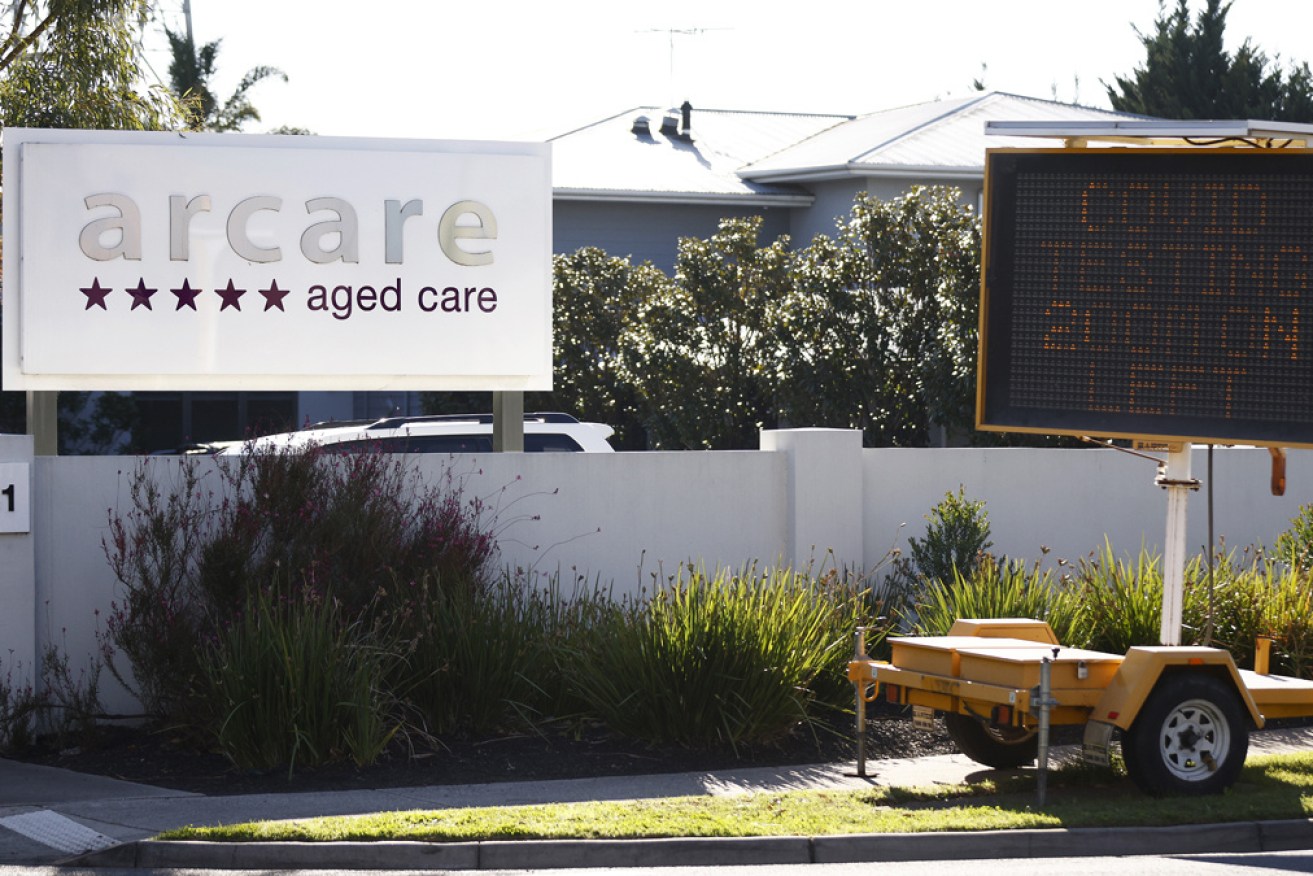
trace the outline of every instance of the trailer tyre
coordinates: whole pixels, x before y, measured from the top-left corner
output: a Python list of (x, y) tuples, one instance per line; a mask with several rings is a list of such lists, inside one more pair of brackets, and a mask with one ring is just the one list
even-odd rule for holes
[(1231, 685), (1213, 676), (1194, 672), (1165, 676), (1153, 690), (1130, 729), (1123, 735), (1123, 755), (1130, 778), (1146, 793), (1157, 795), (1170, 794), (1202, 795), (1221, 792), (1235, 783), (1243, 766), (1248, 751), (1248, 725), (1242, 704)]
[(955, 713), (944, 713), (945, 728), (961, 753), (976, 762), (997, 769), (1011, 769), (1034, 763), (1038, 753), (1038, 737), (1035, 732), (1020, 728), (995, 726), (973, 717)]

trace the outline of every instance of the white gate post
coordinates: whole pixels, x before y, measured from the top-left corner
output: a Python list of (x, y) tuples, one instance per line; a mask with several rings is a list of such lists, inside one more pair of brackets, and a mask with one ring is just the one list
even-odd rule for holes
[(786, 511), (787, 540), (783, 559), (796, 570), (804, 570), (813, 560), (818, 564), (830, 562), (840, 567), (861, 571), (863, 562), (862, 434), (860, 430), (807, 428), (761, 431), (761, 450), (785, 452), (789, 459), (788, 507)]
[(34, 464), (33, 437), (24, 435), (0, 435), (0, 608), (0, 673), (10, 674), (13, 685), (37, 684), (37, 675), (35, 542), (32, 507)]

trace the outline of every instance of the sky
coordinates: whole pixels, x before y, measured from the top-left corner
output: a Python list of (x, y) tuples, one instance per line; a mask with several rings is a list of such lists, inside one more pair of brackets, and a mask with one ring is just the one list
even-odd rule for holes
[[(989, 89), (1108, 108), (1105, 84), (1143, 64), (1144, 50), (1135, 31), (1152, 32), (1159, 0), (813, 0), (779, 3), (756, 0), (550, 0), (464, 0), (190, 0), (196, 44), (222, 39), (215, 92), (226, 98), (244, 72), (257, 65), (275, 65), (289, 81), (266, 80), (249, 94), (263, 118), (244, 129), (257, 134), (285, 124), (325, 135), (416, 138), (542, 140), (638, 106), (675, 106), (685, 101), (702, 108), (858, 115), (914, 103), (969, 95), (977, 78)], [(1249, 39), (1272, 59), (1313, 62), (1313, 3), (1308, 0), (1235, 0), (1226, 21), (1229, 50)], [(147, 56), (160, 78), (167, 77), (168, 51), (158, 24)], [(182, 0), (159, 0), (157, 8), (175, 30), (183, 29)]]

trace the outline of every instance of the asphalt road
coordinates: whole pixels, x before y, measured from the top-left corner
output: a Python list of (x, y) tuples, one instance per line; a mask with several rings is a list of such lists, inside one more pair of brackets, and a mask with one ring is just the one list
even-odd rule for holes
[[(1033, 859), (996, 859), (955, 861), (928, 865), (979, 876), (1052, 876), (1056, 873), (1086, 876), (1253, 876), (1264, 873), (1313, 873), (1313, 850), (1274, 853)], [(758, 866), (752, 867), (730, 866), (710, 868), (663, 867), (531, 870), (439, 871), (353, 870), (278, 870), (279, 876), (394, 876), (446, 874), (464, 876), (475, 872), (489, 876), (522, 876), (526, 874), (548, 874), (552, 876), (685, 876), (705, 872), (721, 876), (871, 876), (877, 866), (879, 876), (926, 876), (927, 862), (904, 863)], [(182, 876), (241, 876), (268, 875), (270, 871), (197, 870), (67, 869), (0, 866), (0, 876)]]

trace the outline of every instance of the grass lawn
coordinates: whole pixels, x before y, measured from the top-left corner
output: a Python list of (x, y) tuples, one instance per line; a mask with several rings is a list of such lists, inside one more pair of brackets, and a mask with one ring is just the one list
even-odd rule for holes
[(925, 789), (876, 788), (853, 791), (806, 791), (623, 801), (402, 812), (181, 829), (162, 834), (159, 839), (225, 841), (455, 841), (586, 838), (804, 836), (838, 834), (1125, 826), (1152, 826), (1258, 820), (1306, 818), (1313, 815), (1313, 753), (1251, 757), (1238, 783), (1224, 795), (1174, 798), (1170, 806), (1140, 793), (1121, 773), (1075, 765), (1050, 772), (1046, 807), (1038, 809), (1033, 775), (993, 783)]

